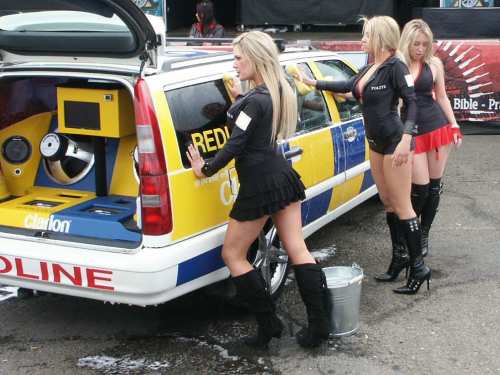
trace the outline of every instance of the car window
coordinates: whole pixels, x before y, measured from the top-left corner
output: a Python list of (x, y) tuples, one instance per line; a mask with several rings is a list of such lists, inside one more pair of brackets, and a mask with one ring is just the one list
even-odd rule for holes
[(221, 149), (229, 137), (232, 130), (227, 123), (227, 111), (231, 104), (230, 100), (222, 80), (216, 80), (208, 82), (189, 86), (173, 90), (167, 91), (166, 96), (174, 124), (180, 152), (184, 166), (188, 168), (190, 165), (186, 155), (187, 147), (191, 142), (197, 146), (204, 159), (212, 158), (220, 148)]
[(33, 31), (49, 32), (62, 31), (74, 32), (79, 31), (106, 32), (127, 32), (128, 28), (122, 20), (112, 10), (96, 0), (77, 0), (75, 1), (43, 2), (10, 2), (2, 5), (2, 11), (0, 11), (0, 29), (4, 31), (18, 31), (22, 32)]
[[(290, 72), (289, 66), (287, 66), (286, 71), (290, 83), (295, 90), (297, 95), (298, 115), (297, 133), (301, 133), (306, 132), (326, 126), (330, 123), (330, 115), (325, 101), (320, 91), (302, 86), (301, 83), (294, 80)], [(299, 69), (300, 73), (310, 78), (314, 78), (310, 69), (305, 63), (300, 63), (296, 66)]]
[[(326, 61), (320, 61), (316, 63), (324, 78), (336, 81), (341, 80), (347, 80), (357, 73), (340, 60), (328, 60)], [(361, 109), (358, 102), (353, 98), (351, 93), (346, 94), (335, 94), (333, 95), (339, 111), (341, 121), (345, 121), (362, 116)]]

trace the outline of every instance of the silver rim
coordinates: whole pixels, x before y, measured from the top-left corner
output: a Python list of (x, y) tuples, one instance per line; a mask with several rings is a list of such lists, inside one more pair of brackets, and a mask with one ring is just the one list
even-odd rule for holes
[(284, 281), (286, 274), (288, 263), (288, 256), (280, 241), (278, 240), (276, 227), (274, 225), (266, 232), (260, 231), (258, 247), (255, 259), (253, 263), (256, 269), (260, 270), (268, 287), (270, 294), (273, 295), (279, 288)]

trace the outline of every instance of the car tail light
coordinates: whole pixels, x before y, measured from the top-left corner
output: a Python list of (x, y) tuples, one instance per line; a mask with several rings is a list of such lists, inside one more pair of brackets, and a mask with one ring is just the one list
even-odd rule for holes
[(146, 235), (162, 235), (171, 232), (172, 228), (172, 217), (167, 170), (164, 157), (164, 153), (159, 126), (154, 109), (153, 103), (145, 81), (141, 78), (137, 82), (135, 86), (135, 97), (134, 104), (138, 142), (139, 164), (139, 171), (141, 202), (141, 218), (143, 233)]

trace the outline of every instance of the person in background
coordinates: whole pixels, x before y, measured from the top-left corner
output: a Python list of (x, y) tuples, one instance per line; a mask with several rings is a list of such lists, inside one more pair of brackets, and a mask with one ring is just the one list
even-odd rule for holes
[[(346, 81), (320, 81), (305, 79), (305, 83), (315, 86), (319, 89), (335, 92), (351, 92), (361, 104), (365, 123), (366, 136), (369, 143), (371, 172), (385, 208), (387, 221), (393, 243), (393, 257), (387, 273), (375, 279), (385, 281), (387, 274), (393, 279), (409, 264), (410, 272), (405, 286), (395, 289), (394, 293), (407, 294), (416, 294), (426, 280), (428, 289), (432, 270), (425, 264), (422, 256), (420, 223), (413, 209), (410, 196), (411, 186), (413, 136), (417, 134), (415, 124), (417, 108), (413, 80), (407, 66), (399, 57), (398, 47), (400, 35), (399, 26), (393, 18), (386, 16), (377, 16), (364, 21), (362, 44), (363, 49), (374, 56), (374, 62), (361, 69), (359, 73)], [(409, 256), (394, 245), (394, 241), (399, 237), (404, 238), (409, 250)], [(401, 98), (407, 109), (405, 121), (398, 115), (398, 103)]]
[(233, 128), (230, 138), (211, 161), (205, 161), (193, 145), (189, 146), (187, 155), (195, 175), (200, 178), (210, 177), (234, 159), (240, 185), (237, 197), (231, 211), (222, 251), (222, 257), (230, 272), (239, 296), (255, 315), (258, 325), (258, 334), (246, 340), (247, 345), (265, 349), (272, 337), (281, 337), (283, 326), (275, 311), (275, 307), (262, 276), (248, 261), (246, 254), (268, 220), (272, 219), (293, 266), (300, 293), (306, 307), (308, 318), (308, 326), (297, 333), (297, 340), (300, 345), (307, 348), (319, 346), (329, 336), (328, 298), (325, 275), (308, 250), (303, 238), (301, 216), (301, 202), (305, 197), (305, 188), (298, 174), (291, 166), (277, 146), (277, 141), (289, 137), (294, 133), (297, 123), (297, 100), (279, 62), (278, 49), (270, 36), (261, 32), (254, 31), (242, 34), (233, 41), (234, 67), (241, 81), (249, 81), (251, 89), (243, 96), (236, 80), (229, 86), (235, 101), (228, 111), (228, 122)]
[[(417, 100), (417, 116), (416, 121), (418, 128), (412, 175), (412, 203), (417, 216), (421, 217), (422, 239), (422, 253), (425, 257), (429, 250), (428, 238), (430, 229), (438, 209), (442, 185), (441, 181), (444, 173), (450, 150), (452, 144), (461, 145), (462, 136), (446, 92), (444, 67), (441, 60), (433, 55), (433, 34), (427, 23), (420, 19), (415, 19), (406, 24), (402, 33), (399, 48), (403, 55), (415, 82), (415, 89)], [(404, 117), (405, 108), (401, 110)]]
[(224, 38), (224, 27), (216, 22), (214, 14), (214, 7), (212, 2), (204, 0), (196, 5), (196, 18), (197, 22), (192, 25), (190, 32), (189, 37), (194, 38)]

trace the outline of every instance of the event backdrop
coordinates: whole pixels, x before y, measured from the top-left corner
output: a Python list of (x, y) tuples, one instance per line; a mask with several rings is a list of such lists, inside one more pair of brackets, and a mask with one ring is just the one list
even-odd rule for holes
[(351, 24), (357, 23), (361, 15), (393, 15), (394, 8), (394, 4), (393, 0), (351, 0), (347, 1), (341, 0), (244, 0), (238, 0), (239, 9), (240, 23), (244, 25), (290, 25), (301, 24), (324, 25)]
[(441, 7), (451, 7), (457, 8), (465, 7), (463, 8), (482, 7), (493, 7), (494, 5), (494, 0), (440, 0), (440, 3)]
[[(496, 39), (489, 40), (438, 40), (435, 45), (435, 53), (442, 61), (445, 68), (447, 93), (456, 117), (458, 121), (487, 122), (500, 122), (500, 62), (498, 58), (500, 50), (500, 40)], [(361, 45), (359, 41), (322, 41), (313, 43), (315, 47), (334, 51), (349, 58), (356, 52), (361, 54)], [(358, 68), (367, 60), (358, 57)]]

